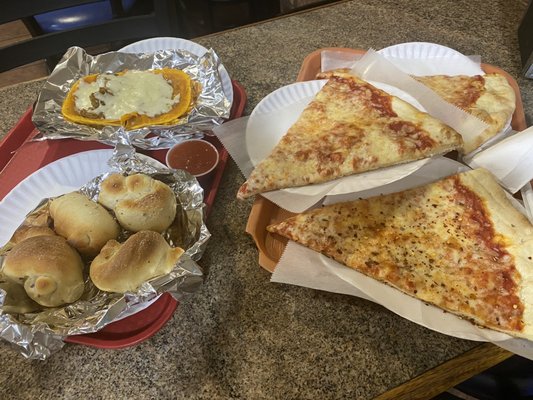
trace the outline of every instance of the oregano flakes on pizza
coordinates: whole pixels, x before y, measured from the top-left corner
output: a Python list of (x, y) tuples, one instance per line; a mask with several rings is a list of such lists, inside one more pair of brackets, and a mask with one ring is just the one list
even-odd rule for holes
[(277, 233), (325, 255), (372, 278), (385, 283), (407, 294), (483, 326), (519, 337), (533, 339), (533, 227), (526, 217), (514, 207), (492, 175), (483, 168), (451, 176), (430, 184), (400, 192), (357, 201), (335, 204), (302, 213), (267, 228), (271, 232)]
[(238, 192), (237, 197), (243, 199), (258, 193), (325, 182), (338, 178), (446, 153), (462, 146), (462, 138), (456, 131), (406, 102), (350, 74), (340, 73), (331, 77), (267, 157), (258, 164)]

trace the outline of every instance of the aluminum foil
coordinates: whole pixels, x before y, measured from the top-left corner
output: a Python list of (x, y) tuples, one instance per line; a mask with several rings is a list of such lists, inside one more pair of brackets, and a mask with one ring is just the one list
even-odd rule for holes
[(65, 121), (61, 113), (62, 104), (70, 88), (77, 80), (86, 75), (98, 73), (113, 73), (128, 69), (141, 70), (157, 69), (168, 67), (182, 70), (202, 85), (202, 91), (197, 100), (193, 109), (175, 125), (160, 125), (127, 131), (131, 143), (140, 148), (147, 149), (155, 149), (170, 148), (173, 144), (192, 136), (201, 136), (203, 131), (207, 131), (220, 124), (230, 116), (231, 103), (224, 92), (218, 68), (220, 60), (212, 49), (200, 57), (184, 50), (164, 50), (153, 53), (136, 54), (113, 52), (92, 56), (79, 47), (70, 47), (49, 77), (40, 93), (34, 109), (32, 120), (40, 132), (36, 140), (49, 139), (72, 138), (83, 140), (95, 140), (112, 145), (118, 142), (117, 137), (124, 128), (115, 126), (95, 127)]
[[(80, 300), (64, 307), (52, 308), (40, 307), (24, 313), (8, 313), (15, 300), (18, 306), (24, 301), (36, 305), (26, 296), (23, 287), (0, 276), (0, 337), (16, 346), (25, 357), (32, 359), (45, 359), (64, 345), (63, 339), (67, 336), (97, 332), (108, 324), (145, 308), (157, 299), (163, 293), (170, 293), (175, 299), (180, 300), (194, 293), (200, 286), (203, 280), (202, 270), (195, 262), (201, 258), (207, 244), (210, 234), (204, 222), (203, 190), (196, 179), (185, 171), (169, 169), (151, 158), (135, 153), (134, 148), (126, 144), (118, 144), (110, 161), (111, 172), (98, 176), (82, 187), (80, 191), (95, 201), (98, 197), (101, 182), (111, 173), (118, 172), (128, 175), (141, 172), (164, 182), (175, 192), (177, 200), (177, 216), (174, 223), (162, 234), (170, 245), (182, 247), (186, 251), (169, 274), (155, 278), (142, 284), (136, 293), (117, 294), (100, 291), (93, 285), (88, 276), (88, 267), (85, 272), (85, 290)], [(41, 211), (48, 206), (50, 199), (44, 199), (32, 213)], [(9, 243), (0, 250), (0, 267), (10, 247)], [(118, 238), (122, 242), (132, 233), (124, 230)]]

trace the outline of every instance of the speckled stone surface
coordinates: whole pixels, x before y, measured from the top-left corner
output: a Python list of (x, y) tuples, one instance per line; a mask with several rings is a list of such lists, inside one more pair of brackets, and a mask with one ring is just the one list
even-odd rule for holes
[[(207, 223), (214, 236), (201, 262), (206, 272), (205, 284), (196, 295), (178, 307), (171, 320), (152, 338), (134, 347), (120, 350), (102, 350), (69, 344), (47, 361), (28, 361), (6, 345), (0, 346), (0, 398), (185, 399), (343, 399), (370, 399), (474, 347), (477, 343), (448, 337), (413, 324), (368, 301), (294, 286), (269, 283), (269, 274), (258, 266), (256, 246), (244, 230), (251, 202), (236, 202), (235, 194), (243, 179), (234, 163), (229, 162), (214, 207)], [(520, 67), (516, 30), (528, 1), (435, 0), (416, 2), (405, 0), (360, 0), (339, 3), (332, 6), (198, 39), (200, 43), (217, 51), (231, 75), (244, 86), (249, 97), (246, 113), (269, 92), (294, 80), (305, 56), (320, 47), (380, 48), (400, 42), (415, 41), (435, 42), (452, 47), (466, 54), (480, 54), (484, 62), (500, 66), (517, 79), (521, 89), (529, 124), (533, 119), (533, 82), (519, 77)], [(0, 134), (8, 131), (35, 97), (41, 83), (35, 82), (0, 90)]]

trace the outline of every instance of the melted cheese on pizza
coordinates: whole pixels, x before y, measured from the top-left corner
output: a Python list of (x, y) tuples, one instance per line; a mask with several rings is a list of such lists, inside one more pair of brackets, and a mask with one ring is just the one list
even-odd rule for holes
[[(436, 183), (406, 191), (374, 198), (328, 206), (296, 216), (269, 229), (330, 257), (371, 277), (391, 285), (408, 294), (470, 319), (483, 326), (514, 333), (523, 331), (525, 324), (525, 307), (531, 308), (531, 300), (524, 300), (523, 284), (531, 279), (533, 249), (531, 245), (532, 226), (511, 206), (497, 216), (494, 212), (500, 205), (488, 206), (487, 197), (478, 193), (470, 182), (486, 178), (488, 171), (478, 170), (471, 172), (450, 177)], [(508, 215), (509, 225), (504, 229), (500, 229), (503, 214)], [(501, 192), (497, 200), (503, 202)], [(527, 267), (518, 267), (525, 262)]]
[(461, 146), (462, 142), (459, 134), (439, 121), (397, 98), (350, 74), (339, 74), (331, 77), (314, 99), (305, 109), (295, 124), (291, 126), (267, 158), (257, 165), (247, 181), (239, 190), (238, 197), (245, 198), (257, 193), (283, 188), (300, 186), (328, 181), (341, 177), (445, 153)]

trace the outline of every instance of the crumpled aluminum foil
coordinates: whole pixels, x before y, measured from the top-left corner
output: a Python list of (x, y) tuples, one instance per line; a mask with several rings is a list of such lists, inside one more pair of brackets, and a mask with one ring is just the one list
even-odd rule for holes
[(118, 72), (127, 69), (141, 70), (158, 69), (166, 67), (181, 69), (202, 85), (202, 90), (192, 111), (181, 119), (178, 124), (170, 126), (166, 125), (148, 127), (127, 131), (131, 144), (143, 149), (156, 149), (169, 148), (177, 142), (191, 137), (202, 136), (202, 132), (221, 124), (230, 115), (231, 103), (224, 92), (218, 68), (220, 62), (215, 52), (211, 49), (201, 56), (197, 56), (185, 50), (164, 50), (153, 53), (137, 54), (111, 52), (95, 56), (88, 55), (81, 47), (71, 47), (65, 54), (54, 70), (41, 90), (34, 109), (32, 120), (40, 132), (35, 138), (36, 140), (70, 138), (82, 140), (96, 140), (113, 146), (118, 142), (117, 137), (125, 128), (115, 126), (95, 127), (65, 121), (61, 113), (62, 104), (70, 88), (78, 79), (89, 74)]
[[(80, 300), (64, 307), (52, 308), (44, 307), (40, 310), (23, 314), (9, 314), (3, 310), (7, 298), (11, 283), (0, 275), (0, 337), (17, 346), (22, 355), (28, 358), (44, 360), (64, 345), (63, 339), (67, 336), (97, 332), (108, 324), (145, 308), (153, 302), (163, 293), (170, 293), (175, 299), (180, 300), (194, 293), (200, 286), (203, 281), (203, 274), (201, 269), (196, 263), (202, 256), (210, 236), (204, 221), (203, 189), (193, 176), (182, 170), (171, 170), (151, 158), (135, 153), (135, 149), (128, 144), (118, 144), (111, 159), (108, 163), (112, 171), (94, 178), (79, 190), (95, 201), (98, 197), (101, 182), (111, 173), (118, 172), (128, 175), (141, 172), (160, 180), (169, 185), (176, 195), (178, 203), (177, 217), (174, 222), (162, 235), (173, 246), (180, 246), (186, 251), (170, 273), (143, 283), (136, 293), (117, 294), (99, 291), (86, 275), (85, 290)], [(132, 233), (122, 230), (119, 241), (123, 240)], [(36, 209), (46, 207), (50, 199), (44, 199)], [(5, 251), (0, 250), (0, 267), (3, 263)], [(25, 292), (18, 284), (19, 291)]]

